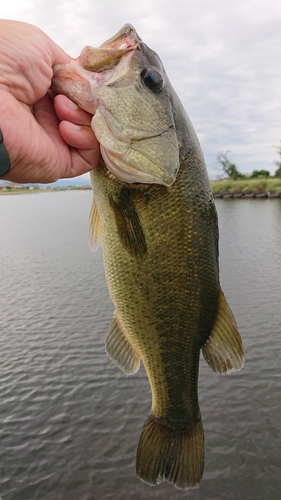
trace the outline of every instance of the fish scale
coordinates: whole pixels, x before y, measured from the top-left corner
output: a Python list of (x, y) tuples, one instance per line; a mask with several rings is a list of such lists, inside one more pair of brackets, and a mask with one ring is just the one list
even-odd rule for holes
[[(131, 25), (126, 25), (116, 35), (98, 49), (87, 47), (82, 51), (83, 57), (67, 64), (55, 66), (52, 88), (66, 95), (88, 112), (96, 112), (91, 125), (101, 145), (102, 158), (98, 167), (91, 172), (94, 200), (90, 218), (91, 249), (95, 250), (102, 243), (106, 276), (110, 295), (116, 309), (106, 337), (106, 349), (109, 357), (127, 374), (136, 373), (142, 361), (149, 380), (152, 396), (151, 410), (142, 430), (136, 456), (136, 470), (139, 478), (153, 486), (165, 479), (181, 489), (196, 488), (201, 480), (204, 468), (204, 435), (198, 400), (198, 376), (200, 351), (213, 370), (223, 373), (239, 370), (244, 362), (242, 342), (233, 316), (220, 287), (219, 281), (217, 216), (202, 152), (191, 122), (170, 83), (158, 55), (144, 44)], [(81, 60), (87, 63), (81, 68)]]
[[(218, 255), (209, 252), (209, 240), (214, 240), (214, 228), (205, 224), (204, 219), (197, 215), (199, 210), (196, 206), (191, 208), (192, 201), (180, 191), (186, 189), (186, 184), (182, 178), (189, 174), (188, 165), (183, 165), (176, 181), (172, 188), (159, 187), (158, 192), (154, 191), (148, 203), (136, 186), (131, 191), (131, 196), (140, 217), (140, 221), (145, 230), (147, 245), (147, 254), (134, 258), (128, 249), (124, 248), (122, 240), (117, 234), (113, 209), (109, 220), (108, 214), (110, 210), (109, 196), (116, 187), (116, 181), (109, 179), (105, 180), (103, 169), (99, 168), (92, 172), (92, 176), (95, 201), (99, 207), (102, 231), (107, 242), (104, 254), (106, 273), (111, 297), (116, 309), (122, 330), (140, 356), (146, 368), (153, 394), (153, 403), (152, 412), (159, 418), (170, 422), (177, 432), (187, 425), (187, 429), (199, 415), (199, 408), (197, 396), (197, 384), (200, 347), (205, 343), (210, 333), (214, 319), (219, 288), (215, 263)], [(139, 283), (145, 283), (149, 294), (145, 293)], [(198, 309), (198, 303), (204, 298), (204, 302)], [(155, 345), (162, 347), (155, 353)], [(196, 227), (193, 221), (194, 217), (198, 220)], [(169, 232), (163, 230), (165, 226), (170, 228)], [(213, 225), (217, 224), (216, 216), (213, 221)], [(201, 246), (205, 249), (204, 253), (199, 250)], [(202, 318), (202, 307), (204, 311), (204, 322)], [(179, 214), (183, 220), (178, 222)], [(200, 288), (204, 288), (200, 295)]]

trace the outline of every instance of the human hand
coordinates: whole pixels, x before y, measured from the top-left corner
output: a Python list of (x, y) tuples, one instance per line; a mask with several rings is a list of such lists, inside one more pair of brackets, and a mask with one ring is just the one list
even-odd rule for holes
[(4, 143), (11, 159), (11, 170), (1, 178), (21, 183), (38, 182), (43, 183), (52, 182), (64, 177), (72, 177), (86, 173), (97, 166), (100, 156), (98, 143), (90, 126), (92, 116), (80, 108), (66, 97), (60, 94), (54, 97), (54, 93), (49, 90), (53, 73), (52, 68), (55, 64), (68, 62), (71, 58), (43, 32), (39, 28), (25, 23), (14, 21), (0, 20), (0, 125), (4, 138)]

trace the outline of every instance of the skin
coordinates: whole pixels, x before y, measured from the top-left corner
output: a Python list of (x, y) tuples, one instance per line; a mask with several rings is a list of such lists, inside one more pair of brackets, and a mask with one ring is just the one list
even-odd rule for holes
[(37, 27), (17, 21), (0, 20), (0, 127), (3, 133), (5, 146), (9, 154), (11, 162), (11, 170), (1, 179), (19, 182), (39, 182), (43, 183), (52, 182), (64, 177), (72, 177), (83, 174), (93, 169), (98, 163), (100, 155), (98, 143), (90, 126), (92, 115), (82, 110), (65, 96), (55, 94), (49, 90), (53, 73), (52, 68), (55, 64), (64, 63), (72, 59), (42, 31)]
[[(126, 24), (117, 35), (103, 45), (99, 57), (87, 48), (82, 53), (93, 57), (90, 68), (103, 67), (100, 62), (108, 63), (103, 49), (114, 49), (134, 47), (132, 57), (124, 56), (131, 66), (126, 70), (125, 60), (121, 60), (113, 75), (110, 67), (103, 74), (84, 71), (79, 58), (73, 63), (55, 68), (53, 85), (88, 110), (98, 108), (92, 124), (100, 140), (103, 159), (91, 173), (95, 203), (91, 215), (91, 233), (93, 250), (98, 246), (101, 235), (105, 268), (110, 295), (116, 309), (106, 339), (106, 349), (109, 356), (125, 373), (131, 374), (137, 371), (141, 357), (150, 383), (152, 395), (151, 412), (144, 426), (139, 442), (136, 459), (137, 475), (148, 484), (157, 484), (165, 479), (183, 489), (197, 487), (201, 480), (204, 466), (204, 436), (198, 400), (197, 386), (200, 349), (213, 370), (223, 373), (242, 368), (243, 362), (243, 348), (236, 324), (219, 286), (217, 215), (202, 152), (193, 128), (178, 98), (171, 87), (158, 56), (141, 42), (133, 28)], [(149, 67), (153, 70), (160, 87), (151, 86), (151, 75), (146, 79)]]
[[(198, 485), (202, 477), (204, 458), (204, 438), (197, 393), (197, 385), (200, 350), (210, 335), (216, 313), (219, 294), (217, 239), (217, 217), (202, 153), (192, 126), (167, 79), (158, 56), (139, 41), (130, 63), (130, 68), (121, 79), (116, 68), (116, 83), (100, 84), (104, 75), (81, 72), (80, 62), (56, 68), (53, 84), (85, 108), (100, 105), (101, 109), (92, 122), (104, 112), (104, 120), (98, 121), (97, 132), (101, 138), (103, 161), (91, 173), (95, 203), (99, 216), (91, 218), (94, 227), (99, 217), (102, 238), (105, 269), (111, 298), (115, 306), (115, 323), (106, 342), (107, 353), (126, 373), (127, 359), (141, 358), (150, 382), (152, 397), (152, 408), (139, 442), (136, 464), (138, 477), (152, 485), (166, 479), (181, 488), (192, 488)], [(120, 170), (131, 171), (127, 163), (137, 164), (141, 172), (153, 174), (156, 170), (161, 181), (174, 174), (173, 162), (180, 165), (174, 183), (141, 182), (139, 173), (129, 182), (110, 173), (106, 144), (123, 160)], [(163, 79), (163, 88), (160, 93), (151, 91), (140, 77), (147, 68), (156, 68)], [(126, 27), (119, 45), (136, 46), (137, 35)], [(118, 152), (124, 145), (115, 138), (125, 138), (135, 137), (119, 156)]]

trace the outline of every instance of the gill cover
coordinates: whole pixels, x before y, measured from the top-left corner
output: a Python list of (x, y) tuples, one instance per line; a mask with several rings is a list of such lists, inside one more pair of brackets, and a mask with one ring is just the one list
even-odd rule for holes
[(126, 24), (119, 33), (96, 49), (85, 47), (79, 58), (65, 65), (55, 65), (52, 88), (71, 97), (80, 107), (93, 114), (92, 127), (100, 143), (102, 156), (109, 171), (122, 181), (129, 183), (153, 183), (171, 186), (175, 180), (179, 167), (179, 147), (169, 95), (170, 84), (158, 55), (146, 46), (141, 40), (132, 26)]

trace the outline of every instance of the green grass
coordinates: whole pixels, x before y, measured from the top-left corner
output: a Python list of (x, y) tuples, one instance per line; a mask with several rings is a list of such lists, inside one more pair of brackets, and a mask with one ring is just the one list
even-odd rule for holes
[(225, 191), (231, 191), (240, 190), (244, 191), (248, 190), (255, 191), (260, 190), (271, 191), (281, 192), (281, 178), (261, 178), (259, 179), (244, 179), (233, 181), (235, 180), (228, 179), (215, 181), (211, 181), (211, 186), (214, 193)]

